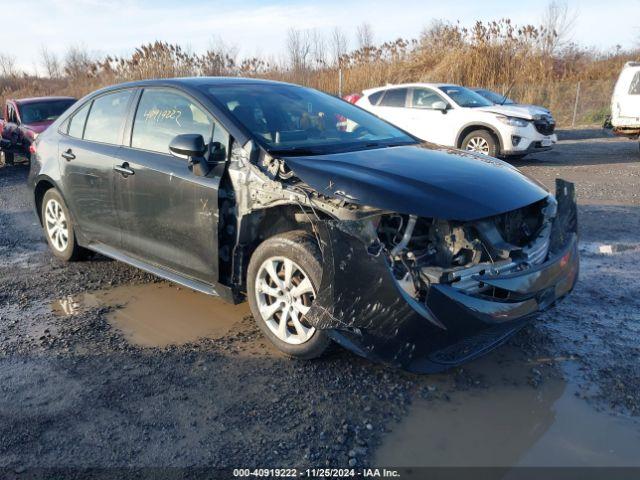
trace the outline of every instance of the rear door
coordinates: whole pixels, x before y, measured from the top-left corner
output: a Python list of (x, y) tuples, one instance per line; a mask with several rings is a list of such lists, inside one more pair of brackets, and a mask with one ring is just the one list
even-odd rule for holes
[(206, 177), (195, 176), (186, 160), (170, 154), (168, 147), (170, 142), (176, 135), (188, 133), (201, 134), (211, 149), (214, 141), (228, 153), (229, 136), (205, 109), (191, 97), (174, 88), (145, 88), (141, 94), (132, 122), (130, 137), (123, 152), (120, 166), (132, 172), (118, 175), (115, 182), (119, 213), (123, 229), (123, 250), (130, 255), (152, 264), (210, 284), (218, 280), (218, 192), (220, 174), (217, 170)]
[(408, 88), (401, 87), (399, 88), (390, 88), (385, 90), (377, 105), (371, 108), (371, 111), (380, 117), (397, 126), (413, 134), (416, 128), (412, 123), (407, 110), (408, 92)]
[(119, 158), (126, 114), (133, 99), (133, 90), (125, 89), (101, 95), (83, 105), (65, 124), (66, 128), (60, 138), (58, 149), (60, 157), (59, 162), (65, 199), (78, 226), (90, 242), (97, 242), (116, 248), (120, 247), (120, 229), (114, 196), (114, 168)]

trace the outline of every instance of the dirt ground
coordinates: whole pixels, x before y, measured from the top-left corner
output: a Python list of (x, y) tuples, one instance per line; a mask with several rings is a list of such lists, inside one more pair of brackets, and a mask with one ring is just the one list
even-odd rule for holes
[[(246, 306), (227, 308), (217, 300), (191, 293), (133, 268), (98, 256), (88, 261), (63, 265), (51, 256), (30, 205), (30, 192), (26, 189), (27, 166), (0, 168), (0, 467), (18, 475), (35, 467), (337, 467), (373, 465), (598, 466), (617, 465), (640, 466), (640, 222), (640, 155), (637, 142), (603, 136), (597, 129), (560, 133), (561, 141), (553, 151), (529, 157), (516, 164), (526, 173), (552, 188), (556, 176), (577, 182), (582, 258), (580, 281), (570, 297), (489, 356), (443, 374), (420, 377), (372, 363), (340, 349), (320, 361), (300, 362), (282, 358), (269, 347), (255, 326)], [(207, 311), (211, 323), (201, 321)]]

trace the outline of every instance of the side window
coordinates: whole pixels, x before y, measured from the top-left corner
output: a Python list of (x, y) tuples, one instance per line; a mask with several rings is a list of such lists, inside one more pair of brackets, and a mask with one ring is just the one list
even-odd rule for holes
[(368, 99), (371, 105), (377, 105), (378, 102), (382, 96), (384, 92), (384, 90), (376, 92), (375, 92), (370, 95), (369, 95)]
[(89, 109), (91, 105), (91, 102), (87, 102), (84, 106), (73, 115), (69, 121), (68, 135), (75, 138), (82, 138), (86, 120)]
[(640, 71), (639, 71), (637, 72), (636, 72), (631, 82), (629, 90), (629, 95), (640, 95)]
[(177, 92), (161, 89), (146, 89), (142, 95), (135, 116), (131, 141), (131, 147), (163, 153), (169, 153), (168, 145), (176, 135), (189, 133), (202, 135), (206, 144), (211, 140), (213, 125), (212, 117), (187, 96)]
[(130, 90), (123, 90), (98, 97), (93, 102), (86, 123), (84, 135), (84, 139), (94, 141), (111, 144), (120, 144), (120, 138), (121, 128), (125, 119), (128, 103), (132, 93)]
[(433, 109), (433, 104), (440, 101), (444, 101), (445, 100), (435, 92), (429, 89), (419, 88), (421, 89), (414, 89), (413, 92), (412, 107), (415, 108), (429, 109)]
[(398, 107), (405, 107), (407, 94), (408, 90), (405, 88), (399, 88), (395, 89), (386, 90), (382, 99), (379, 104), (379, 106)]

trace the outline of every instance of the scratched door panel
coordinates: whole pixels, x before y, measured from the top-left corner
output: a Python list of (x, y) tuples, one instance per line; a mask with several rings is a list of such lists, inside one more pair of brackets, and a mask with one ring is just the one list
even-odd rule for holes
[(122, 242), (125, 253), (140, 259), (208, 283), (217, 282), (218, 267), (217, 232), (219, 178), (198, 177), (189, 169), (187, 161), (171, 155), (124, 148), (122, 159), (135, 174), (126, 176), (116, 174), (116, 195), (123, 232)]

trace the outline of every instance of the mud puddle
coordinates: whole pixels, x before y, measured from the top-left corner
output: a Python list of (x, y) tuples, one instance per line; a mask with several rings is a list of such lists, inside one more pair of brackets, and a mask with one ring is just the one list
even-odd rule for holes
[(78, 315), (97, 307), (110, 307), (114, 309), (106, 314), (110, 324), (122, 332), (129, 342), (146, 347), (161, 347), (184, 344), (203, 338), (221, 338), (233, 332), (234, 327), (246, 316), (250, 314), (248, 304), (231, 305), (218, 298), (163, 283), (119, 287), (71, 296), (55, 301), (51, 307), (54, 313), (63, 316)]
[(433, 398), (420, 398), (414, 401), (409, 413), (384, 440), (376, 455), (376, 464), (402, 467), (437, 466), (473, 466), (496, 467), (531, 466), (640, 466), (640, 423), (629, 418), (600, 412), (576, 395), (576, 387), (565, 382), (561, 375), (547, 378), (536, 388), (530, 385), (531, 372), (537, 370), (543, 362), (525, 362), (505, 366), (496, 362), (494, 355), (477, 365), (483, 378), (489, 378), (487, 387), (455, 392), (443, 397), (439, 395), (440, 388), (431, 387)]

